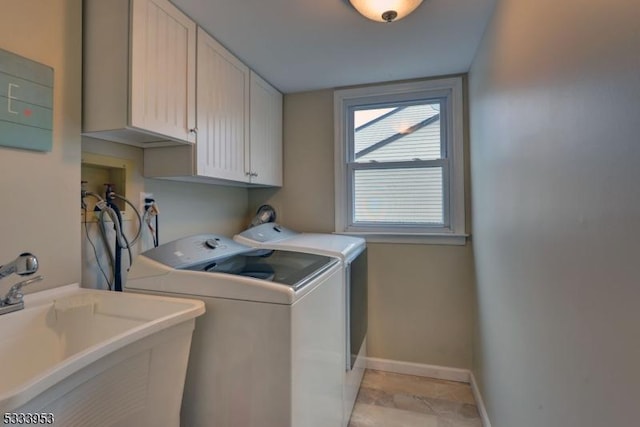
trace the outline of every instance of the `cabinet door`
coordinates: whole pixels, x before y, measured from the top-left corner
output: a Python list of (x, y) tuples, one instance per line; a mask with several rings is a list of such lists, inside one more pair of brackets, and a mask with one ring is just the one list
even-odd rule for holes
[(179, 140), (195, 143), (195, 84), (196, 24), (167, 0), (132, 0), (131, 37), (130, 122), (131, 126)]
[(251, 72), (250, 113), (251, 122), (250, 131), (250, 169), (252, 176), (251, 183), (276, 186), (282, 186), (282, 94), (253, 72)]
[(197, 139), (197, 175), (245, 182), (249, 180), (248, 171), (245, 166), (245, 152), (248, 147), (249, 125), (249, 69), (203, 30), (198, 28), (197, 111), (198, 134)]

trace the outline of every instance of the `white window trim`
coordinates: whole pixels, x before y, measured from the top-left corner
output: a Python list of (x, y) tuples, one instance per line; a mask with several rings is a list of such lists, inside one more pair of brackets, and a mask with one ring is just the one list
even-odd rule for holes
[[(465, 220), (464, 166), (464, 143), (463, 90), (462, 77), (447, 78), (413, 82), (377, 85), (350, 89), (336, 90), (334, 94), (334, 113), (335, 133), (334, 137), (335, 193), (335, 219), (336, 233), (358, 235), (372, 242), (441, 244), (462, 245), (466, 243)], [(348, 106), (354, 103), (375, 103), (381, 97), (392, 95), (396, 96), (418, 94), (423, 91), (426, 97), (438, 96), (437, 91), (450, 91), (449, 99), (452, 114), (449, 123), (449, 151), (448, 155), (451, 168), (449, 176), (449, 194), (445, 198), (449, 204), (449, 228), (431, 231), (418, 233), (349, 230), (349, 212), (347, 163), (348, 135), (349, 129), (347, 117)]]

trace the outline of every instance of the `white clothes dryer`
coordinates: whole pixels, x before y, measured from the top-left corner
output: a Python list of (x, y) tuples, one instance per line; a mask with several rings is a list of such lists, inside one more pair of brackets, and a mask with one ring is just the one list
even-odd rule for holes
[(345, 336), (334, 333), (341, 330), (343, 320), (340, 305), (343, 295), (339, 260), (328, 256), (280, 250), (257, 250), (216, 235), (197, 235), (165, 244), (139, 255), (134, 262), (125, 286), (126, 291), (195, 298), (205, 301), (206, 313), (197, 320), (192, 343), (181, 415), (182, 425), (193, 427), (340, 427), (342, 419), (343, 344)]
[(245, 245), (260, 248), (266, 247), (338, 257), (344, 268), (343, 278), (344, 296), (342, 305), (345, 311), (345, 325), (345, 362), (343, 400), (343, 425), (347, 426), (366, 367), (366, 337), (368, 321), (367, 259), (366, 242), (363, 238), (333, 234), (319, 233), (299, 233), (275, 223), (266, 223), (250, 228), (235, 236), (234, 240)]

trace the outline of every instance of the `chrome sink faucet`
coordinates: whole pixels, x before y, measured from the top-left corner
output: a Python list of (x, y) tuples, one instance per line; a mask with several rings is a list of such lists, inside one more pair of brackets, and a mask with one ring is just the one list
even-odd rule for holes
[[(0, 266), (0, 279), (4, 278), (14, 273), (20, 276), (27, 276), (35, 273), (38, 269), (38, 260), (33, 254), (26, 252), (21, 254), (14, 260), (7, 264)], [(24, 309), (22, 287), (38, 281), (43, 280), (42, 275), (16, 283), (11, 287), (8, 293), (0, 299), (0, 315), (19, 310)]]

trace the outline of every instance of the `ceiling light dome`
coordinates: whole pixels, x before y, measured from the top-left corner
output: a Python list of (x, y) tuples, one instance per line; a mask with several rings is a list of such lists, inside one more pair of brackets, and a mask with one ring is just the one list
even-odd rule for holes
[(353, 7), (364, 16), (374, 21), (381, 22), (390, 22), (399, 20), (410, 14), (412, 12), (421, 4), (423, 0), (349, 0)]

